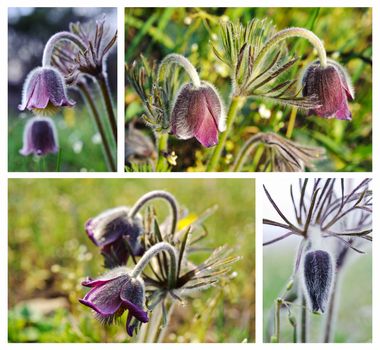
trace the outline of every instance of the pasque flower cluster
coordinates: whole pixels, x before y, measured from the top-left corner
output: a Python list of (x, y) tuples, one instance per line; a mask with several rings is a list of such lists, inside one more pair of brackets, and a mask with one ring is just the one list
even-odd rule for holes
[[(178, 301), (193, 291), (208, 288), (218, 282), (219, 278), (227, 273), (230, 267), (237, 259), (229, 256), (229, 251), (224, 247), (218, 248), (203, 263), (196, 265), (188, 260), (191, 233), (189, 227), (178, 229), (178, 221), (183, 215), (175, 197), (166, 191), (152, 191), (143, 196), (131, 207), (118, 207), (107, 210), (88, 220), (85, 227), (88, 236), (95, 245), (99, 248), (104, 260), (104, 266), (109, 271), (94, 279), (88, 278), (81, 284), (91, 290), (79, 301), (84, 305), (90, 307), (94, 312), (95, 317), (105, 324), (110, 324), (127, 312), (126, 329), (129, 336), (133, 336), (140, 328), (142, 324), (149, 322), (150, 315), (158, 311), (166, 314), (162, 324), (157, 325), (164, 331), (167, 319), (171, 315), (166, 310), (168, 304)], [(153, 210), (148, 210), (146, 215), (139, 214), (147, 202), (160, 198), (168, 203), (171, 213), (163, 223), (159, 224)], [(192, 224), (194, 232), (202, 224), (203, 218)]]

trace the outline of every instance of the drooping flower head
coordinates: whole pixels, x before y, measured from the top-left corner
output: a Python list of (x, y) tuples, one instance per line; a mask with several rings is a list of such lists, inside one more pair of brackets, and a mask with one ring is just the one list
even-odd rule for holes
[(142, 217), (138, 214), (132, 218), (129, 217), (129, 207), (117, 207), (105, 211), (95, 217), (88, 220), (86, 224), (86, 231), (90, 239), (100, 248), (105, 260), (105, 266), (109, 268), (117, 266), (124, 265), (128, 260), (130, 253), (135, 256), (139, 256), (143, 253), (143, 249), (140, 240), (143, 230)]
[(329, 253), (323, 250), (317, 250), (306, 253), (304, 260), (304, 273), (305, 295), (307, 295), (311, 307), (314, 312), (324, 312), (328, 303), (333, 277), (333, 266), (332, 259)]
[(176, 98), (171, 116), (171, 132), (181, 139), (189, 139), (194, 137), (205, 147), (210, 147), (215, 146), (218, 142), (218, 131), (225, 131), (225, 117), (223, 104), (217, 92), (213, 86), (206, 82), (202, 82), (200, 87), (196, 87), (191, 83), (184, 84)]
[(27, 156), (33, 154), (38, 156), (42, 156), (46, 155), (50, 153), (56, 153), (58, 150), (57, 134), (55, 126), (53, 122), (50, 118), (38, 117), (34, 117), (28, 121), (24, 129), (23, 143), (23, 147), (20, 151), (20, 155)]
[(314, 114), (326, 118), (335, 118), (343, 120), (351, 120), (352, 118), (348, 105), (348, 101), (354, 99), (354, 92), (350, 82), (350, 79), (346, 71), (337, 63), (331, 60), (328, 60), (327, 68), (323, 68), (318, 61), (311, 63), (306, 69), (302, 79), (303, 87), (303, 96), (307, 97), (308, 96), (317, 95), (320, 101), (320, 106), (310, 110), (309, 114)]
[(135, 278), (131, 277), (126, 267), (119, 267), (110, 271), (104, 275), (94, 280), (88, 279), (81, 284), (92, 289), (85, 295), (83, 299), (78, 299), (81, 303), (93, 309), (97, 318), (102, 322), (106, 324), (111, 324), (116, 319), (122, 316), (125, 311), (128, 311), (126, 325), (126, 329), (129, 336), (133, 336), (134, 331), (143, 323), (148, 322), (148, 313), (144, 311), (145, 297), (145, 291), (144, 282), (139, 278)]
[(70, 100), (69, 100), (66, 94), (64, 79), (57, 69), (50, 67), (38, 67), (30, 72), (24, 84), (22, 96), (22, 103), (17, 107), (22, 111), (26, 109), (33, 111), (35, 114), (44, 115), (51, 115), (57, 112), (60, 107), (67, 106), (71, 107), (76, 103)]

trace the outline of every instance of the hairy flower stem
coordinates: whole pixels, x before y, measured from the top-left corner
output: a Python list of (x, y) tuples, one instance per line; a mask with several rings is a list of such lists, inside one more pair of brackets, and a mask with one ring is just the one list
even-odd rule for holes
[(232, 130), (234, 121), (239, 110), (245, 98), (238, 96), (233, 96), (230, 105), (227, 115), (227, 122), (226, 129), (220, 136), (219, 143), (217, 144), (207, 165), (206, 171), (211, 172), (216, 170), (223, 150), (227, 139)]
[(152, 191), (146, 194), (139, 198), (131, 210), (129, 214), (132, 219), (147, 202), (154, 199), (159, 198), (166, 200), (170, 206), (172, 210), (172, 221), (171, 234), (174, 235), (175, 233), (179, 215), (179, 206), (175, 197), (166, 191), (156, 190), (158, 191)]
[(165, 252), (169, 255), (170, 259), (170, 264), (168, 274), (168, 288), (174, 288), (177, 276), (177, 268), (178, 264), (177, 251), (173, 246), (166, 242), (161, 242), (154, 245), (147, 250), (135, 266), (131, 274), (131, 278), (136, 278), (140, 275), (151, 260), (154, 257), (161, 252)]
[(287, 138), (291, 139), (294, 128), (295, 123), (297, 114), (297, 107), (293, 106), (291, 110), (290, 118), (289, 121), (287, 130), (286, 135)]
[(328, 307), (324, 332), (323, 341), (325, 343), (329, 343), (333, 341), (333, 326), (335, 319), (337, 308), (337, 296), (338, 280), (340, 276), (340, 270), (336, 269), (335, 276), (332, 288)]
[(317, 51), (319, 58), (322, 69), (323, 68), (327, 67), (327, 58), (326, 51), (322, 42), (314, 33), (304, 28), (294, 27), (282, 30), (278, 32), (270, 39), (268, 41), (258, 55), (255, 62), (256, 65), (260, 64), (260, 61), (264, 59), (267, 54), (282, 41), (289, 38), (296, 37), (301, 37), (307, 39), (314, 47)]
[(306, 299), (303, 293), (302, 294), (302, 298), (301, 317), (301, 321), (300, 338), (300, 342), (302, 343), (306, 343), (307, 341), (308, 336), (307, 335), (308, 329), (307, 331), (308, 326), (307, 322), (307, 304)]
[(42, 66), (50, 66), (51, 62), (51, 58), (56, 44), (60, 41), (68, 41), (72, 43), (78, 47), (82, 52), (86, 52), (86, 46), (84, 42), (76, 35), (70, 32), (64, 31), (63, 32), (59, 32), (52, 36), (50, 38), (46, 44), (43, 53), (42, 62)]
[(111, 127), (115, 143), (117, 146), (117, 127), (116, 118), (114, 113), (112, 100), (107, 79), (106, 73), (103, 72), (97, 76), (96, 79), (100, 87), (100, 88), (105, 105), (108, 117)]
[(79, 82), (77, 85), (79, 89), (82, 94), (83, 98), (87, 103), (91, 111), (97, 127), (99, 133), (101, 137), (104, 150), (104, 154), (106, 159), (107, 168), (113, 172), (117, 171), (116, 167), (115, 162), (113, 158), (111, 150), (101, 119), (97, 108), (90, 90), (87, 84), (83, 82)]
[(168, 133), (161, 133), (161, 132), (156, 134), (157, 149), (158, 155), (157, 163), (156, 167), (156, 171), (160, 169), (163, 169), (166, 162), (165, 154), (167, 153), (168, 149)]
[(159, 67), (158, 74), (159, 81), (160, 80), (165, 79), (165, 76), (164, 76), (166, 68), (172, 64), (175, 64), (180, 66), (186, 71), (190, 78), (194, 87), (198, 88), (201, 86), (201, 82), (198, 74), (196, 70), (189, 60), (185, 57), (181, 55), (177, 54), (168, 54), (162, 61)]

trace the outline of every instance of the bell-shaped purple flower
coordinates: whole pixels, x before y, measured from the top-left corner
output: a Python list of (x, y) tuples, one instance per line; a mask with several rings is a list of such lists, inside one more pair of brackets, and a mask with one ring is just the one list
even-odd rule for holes
[(218, 131), (225, 131), (225, 117), (223, 104), (215, 88), (210, 84), (206, 82), (202, 82), (200, 87), (195, 87), (191, 82), (182, 86), (175, 100), (171, 116), (171, 132), (181, 139), (188, 139), (194, 137), (205, 147), (210, 147), (215, 146), (218, 142)]
[(104, 211), (97, 216), (88, 220), (85, 227), (87, 234), (94, 244), (99, 247), (105, 260), (105, 267), (110, 268), (126, 264), (131, 253), (135, 256), (140, 256), (144, 253), (140, 240), (143, 230), (142, 217), (138, 214), (132, 218), (129, 217), (129, 207), (118, 207)]
[(110, 325), (116, 318), (121, 317), (124, 312), (128, 310), (126, 325), (126, 329), (129, 336), (133, 336), (134, 331), (139, 327), (141, 323), (145, 323), (149, 320), (147, 312), (144, 311), (145, 297), (145, 291), (144, 282), (139, 278), (132, 278), (129, 273), (126, 267), (119, 267), (110, 271), (106, 274), (94, 280), (88, 279), (81, 284), (92, 289), (85, 295), (83, 299), (78, 299), (81, 303), (93, 309), (97, 318), (102, 322)]
[(307, 252), (304, 258), (303, 269), (304, 276), (305, 292), (307, 296), (313, 312), (324, 312), (326, 308), (329, 298), (333, 277), (333, 269), (332, 258), (328, 252), (321, 250)]
[(59, 71), (52, 67), (38, 67), (31, 71), (25, 81), (22, 96), (22, 103), (17, 107), (21, 110), (27, 109), (32, 111), (37, 114), (42, 115), (40, 114), (50, 115), (55, 113), (63, 106), (72, 106), (76, 103), (70, 100), (69, 100), (66, 94), (64, 79)]
[(320, 99), (320, 106), (309, 111), (310, 114), (315, 114), (322, 117), (327, 118), (335, 117), (342, 120), (351, 120), (352, 118), (348, 105), (348, 100), (353, 100), (354, 96), (354, 92), (350, 82), (350, 79), (344, 68), (337, 63), (329, 59), (327, 67), (323, 68), (318, 61), (311, 63), (306, 69), (302, 79), (303, 87), (303, 95), (304, 97), (315, 95)]
[(49, 153), (56, 153), (58, 150), (57, 134), (55, 126), (53, 122), (50, 118), (38, 117), (34, 117), (29, 120), (26, 125), (24, 129), (23, 143), (23, 147), (20, 151), (20, 155), (27, 156), (33, 154), (39, 156), (43, 156)]

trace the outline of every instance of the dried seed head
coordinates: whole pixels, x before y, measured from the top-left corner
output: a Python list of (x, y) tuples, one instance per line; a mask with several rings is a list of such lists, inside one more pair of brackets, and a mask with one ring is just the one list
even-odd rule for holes
[(23, 143), (23, 147), (20, 151), (20, 155), (27, 156), (33, 154), (38, 156), (42, 156), (46, 155), (50, 153), (56, 153), (58, 150), (57, 134), (55, 126), (51, 118), (38, 117), (34, 117), (28, 121), (24, 129)]
[(310, 114), (315, 114), (327, 118), (334, 118), (345, 120), (351, 120), (352, 117), (348, 107), (348, 100), (353, 100), (354, 96), (353, 89), (351, 85), (349, 76), (342, 66), (333, 61), (329, 60), (326, 68), (322, 68), (318, 60), (308, 66), (305, 71), (302, 80), (303, 86), (303, 96), (317, 95), (322, 106), (310, 110)]
[(311, 308), (313, 312), (324, 312), (328, 303), (330, 294), (333, 277), (333, 265), (331, 255), (327, 252), (322, 250), (308, 251), (304, 258), (303, 271), (305, 294), (309, 302)]
[(225, 115), (222, 101), (215, 88), (210, 84), (206, 82), (202, 82), (200, 87), (198, 88), (191, 83), (186, 84), (181, 87), (180, 91), (175, 100), (171, 116), (171, 132), (181, 139), (188, 139), (194, 137), (205, 147), (210, 147), (215, 146), (218, 142), (218, 131), (225, 131)]

